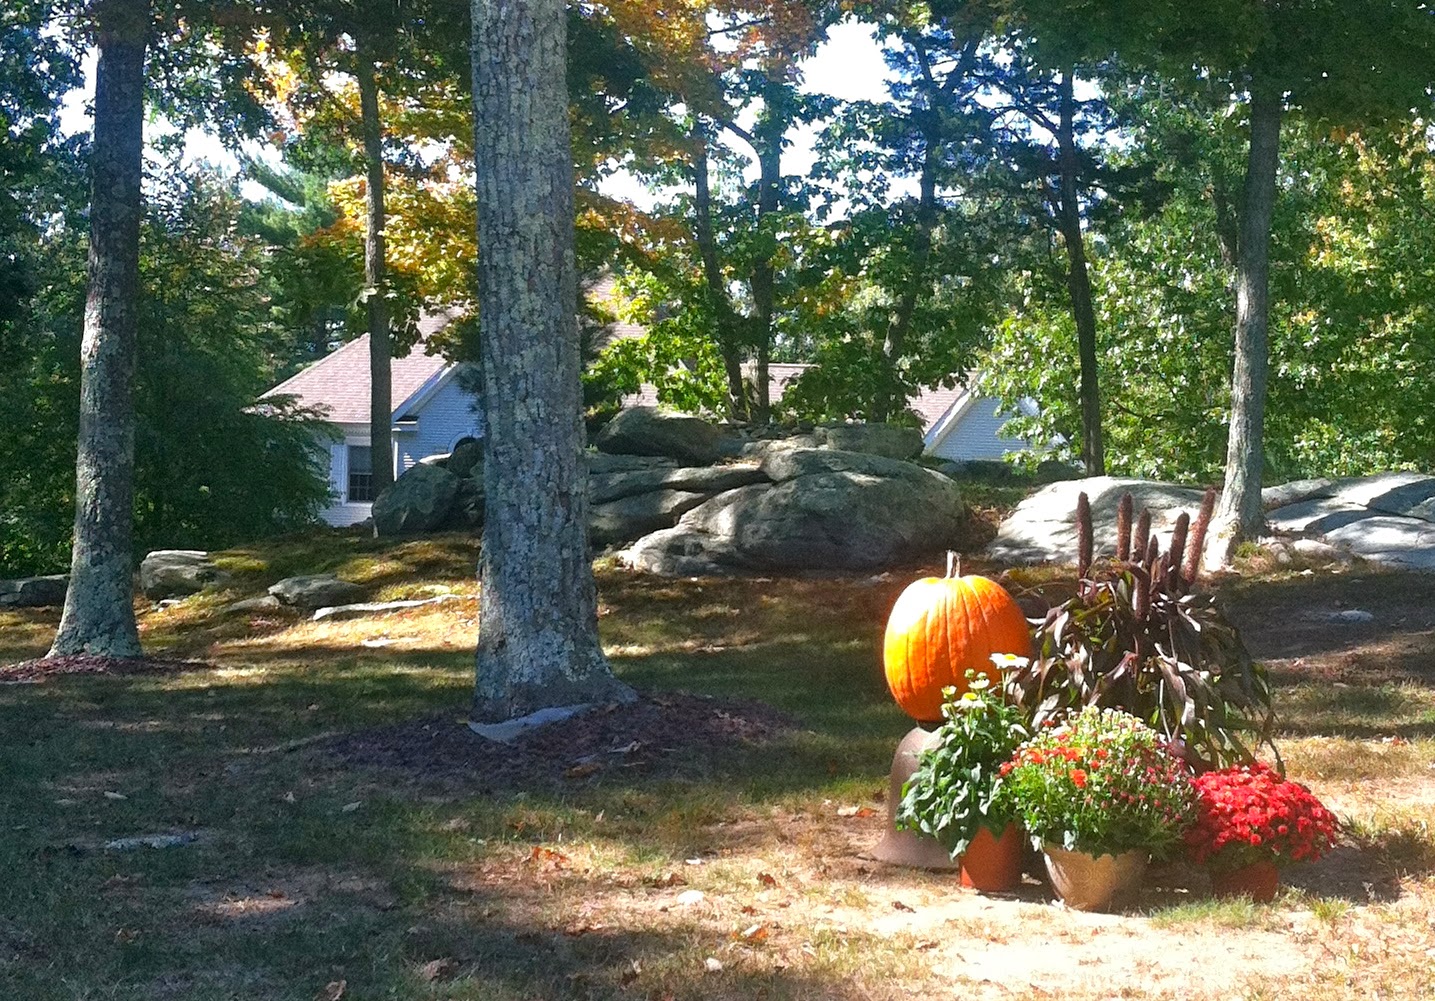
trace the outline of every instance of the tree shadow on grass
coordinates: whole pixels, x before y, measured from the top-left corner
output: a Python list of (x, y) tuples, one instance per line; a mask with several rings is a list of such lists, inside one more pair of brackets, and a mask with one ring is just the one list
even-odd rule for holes
[[(1222, 604), (1257, 659), (1275, 662), (1278, 683), (1341, 681), (1363, 683), (1405, 680), (1435, 686), (1435, 614), (1429, 601), (1430, 577), (1421, 574), (1372, 571), (1368, 573), (1323, 574), (1239, 583), (1222, 593)], [(1364, 611), (1373, 618), (1351, 621), (1338, 615)]]
[(1407, 740), (1435, 736), (1435, 690), (1407, 684), (1359, 685), (1302, 684), (1278, 689), (1275, 696), (1279, 728), (1283, 736), (1333, 736), (1364, 740), (1397, 737)]

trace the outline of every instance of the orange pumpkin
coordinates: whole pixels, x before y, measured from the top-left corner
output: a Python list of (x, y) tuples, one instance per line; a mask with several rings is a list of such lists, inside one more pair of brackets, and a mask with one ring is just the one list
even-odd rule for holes
[(884, 667), (890, 691), (900, 707), (920, 723), (941, 721), (942, 689), (950, 685), (965, 692), (967, 670), (978, 671), (998, 683), (1001, 674), (990, 659), (993, 654), (1012, 654), (1026, 658), (1030, 653), (1030, 633), (1023, 612), (1004, 588), (985, 577), (955, 575), (950, 565), (946, 578), (926, 577), (909, 585), (897, 600), (887, 622), (884, 643)]

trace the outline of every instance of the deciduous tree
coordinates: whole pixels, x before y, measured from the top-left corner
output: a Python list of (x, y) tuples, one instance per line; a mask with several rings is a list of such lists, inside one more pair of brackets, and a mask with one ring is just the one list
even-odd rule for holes
[(76, 462), (76, 512), (69, 587), (51, 656), (85, 653), (118, 657), (138, 656), (140, 645), (132, 604), (132, 527), (135, 432), (132, 394), (139, 286), (139, 239), (145, 93), (145, 56), (151, 29), (150, 0), (100, 0), (94, 10), (97, 50), (90, 213), (89, 283), (82, 346), (78, 451)]
[(485, 476), (486, 496), (474, 721), (490, 722), (523, 715), (545, 707), (631, 698), (631, 691), (613, 677), (598, 640), (596, 597), (586, 525), (587, 502), (575, 303), (577, 296), (574, 250), (574, 175), (565, 80), (566, 26), (562, 0), (473, 0), (474, 143), (478, 189), (479, 292), (483, 383), (487, 422)]

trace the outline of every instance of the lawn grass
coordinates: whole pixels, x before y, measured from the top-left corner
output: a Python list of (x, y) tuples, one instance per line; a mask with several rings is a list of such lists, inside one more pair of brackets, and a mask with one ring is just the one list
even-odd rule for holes
[[(1021, 997), (1107, 998), (1429, 997), (1435, 837), (1427, 824), (1435, 794), (1435, 739), (1409, 727), (1435, 708), (1430, 688), (1408, 672), (1346, 684), (1284, 675), (1278, 691), (1289, 768), (1338, 807), (1349, 833), (1336, 858), (1298, 874), (1272, 909), (1155, 894), (1125, 915), (1083, 916), (1051, 907), (1033, 882), (1014, 900), (989, 900), (955, 888), (950, 876), (883, 869), (859, 858), (881, 832), (885, 775), (893, 747), (910, 724), (890, 702), (878, 667), (881, 621), (906, 579), (659, 581), (600, 563), (600, 623), (615, 670), (639, 688), (763, 699), (802, 725), (761, 752), (736, 750), (654, 775), (607, 774), (557, 787), (479, 795), (462, 784), (349, 767), (315, 750), (314, 739), (439, 713), (462, 719), (472, 688), (473, 598), (378, 619), (315, 625), (292, 615), (222, 615), (221, 606), (293, 571), (334, 570), (385, 596), (472, 592), (473, 540), (444, 536), (396, 547), (337, 532), (225, 554), (237, 585), (223, 595), (199, 595), (162, 610), (139, 605), (149, 650), (206, 660), (214, 669), (132, 677), (76, 676), (0, 689), (0, 997), (23, 999), (310, 999), (339, 991), (348, 999), (786, 998)], [(54, 625), (53, 613), (0, 613), (0, 664), (43, 652)], [(105, 850), (109, 839), (181, 831), (198, 835), (194, 843), (166, 849)]]

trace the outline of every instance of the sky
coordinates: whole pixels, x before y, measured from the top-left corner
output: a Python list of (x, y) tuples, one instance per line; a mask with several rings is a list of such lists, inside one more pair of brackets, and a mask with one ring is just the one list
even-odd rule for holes
[[(880, 48), (870, 27), (849, 21), (836, 25), (814, 55), (804, 66), (806, 91), (831, 95), (841, 100), (877, 100), (886, 96), (884, 82), (887, 71)], [(85, 86), (68, 94), (61, 110), (61, 127), (70, 134), (90, 131), (89, 105), (93, 92), (95, 58), (93, 50), (84, 61)], [(186, 134), (184, 165), (206, 162), (230, 173), (239, 171), (239, 160), (213, 135), (195, 129)], [(807, 128), (794, 134), (792, 147), (785, 156), (783, 167), (787, 174), (806, 174), (816, 158), (813, 148), (817, 129)], [(649, 207), (655, 198), (635, 178), (620, 171), (601, 185), (605, 194), (630, 200), (642, 207)], [(277, 163), (277, 150), (257, 143), (246, 149), (247, 154)], [(246, 198), (260, 200), (268, 194), (260, 185), (247, 181), (241, 190)], [(146, 124), (147, 140), (172, 129), (164, 122), (152, 120)]]

